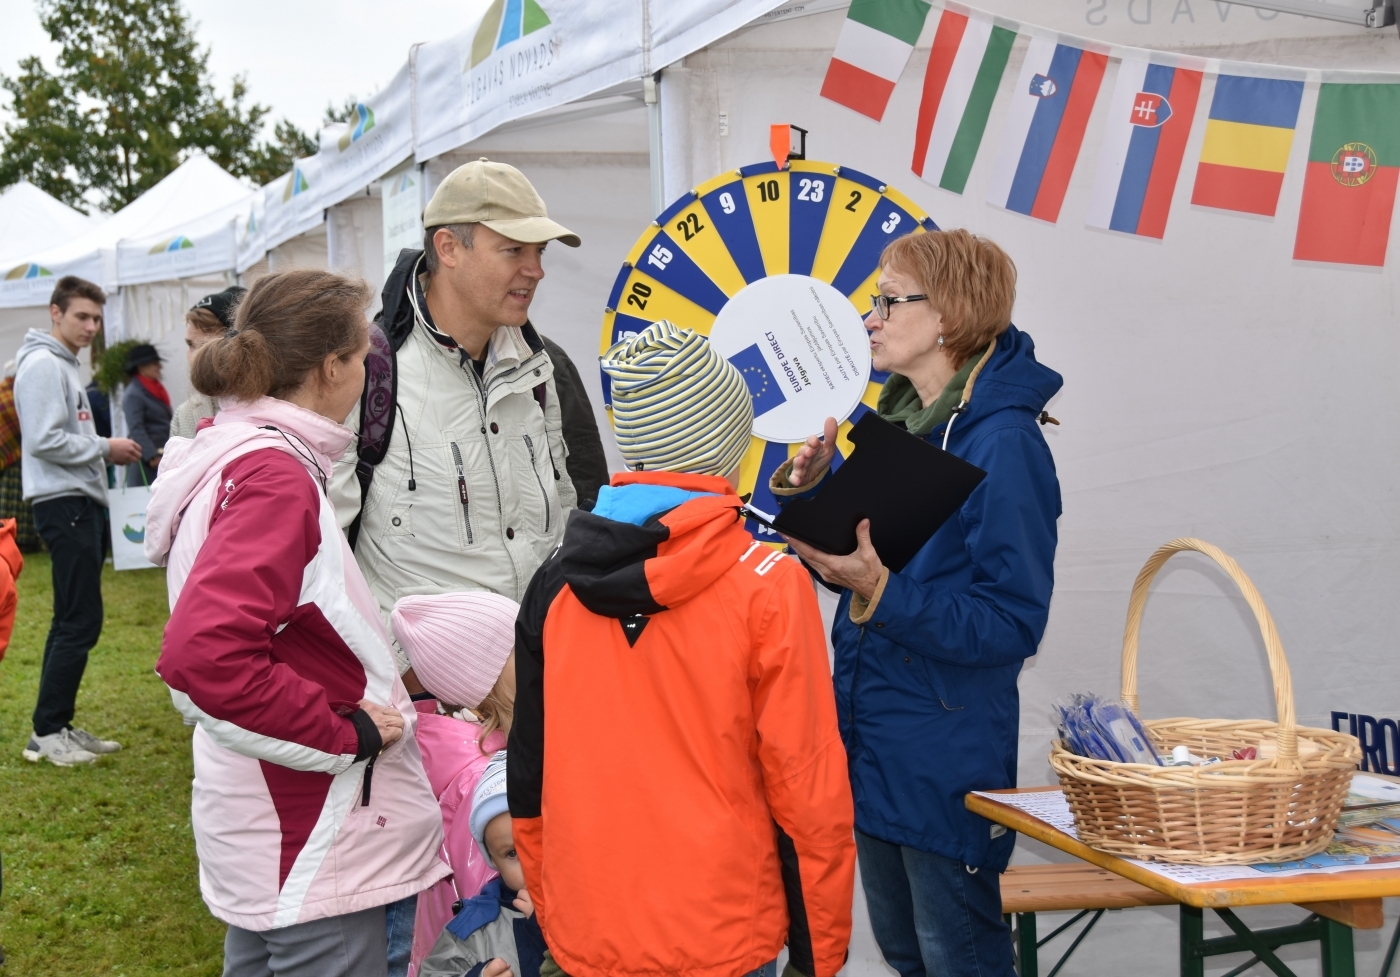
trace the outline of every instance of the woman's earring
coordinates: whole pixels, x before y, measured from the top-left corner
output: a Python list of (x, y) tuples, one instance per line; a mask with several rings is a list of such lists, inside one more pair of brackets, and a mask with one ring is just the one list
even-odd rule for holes
[(945, 343), (944, 336), (940, 334), (937, 340), (937, 345), (939, 349), (943, 348)]

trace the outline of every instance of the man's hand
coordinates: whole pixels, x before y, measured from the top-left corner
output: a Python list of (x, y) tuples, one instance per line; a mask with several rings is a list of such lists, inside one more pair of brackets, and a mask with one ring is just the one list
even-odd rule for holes
[(481, 977), (512, 977), (512, 972), (508, 963), (503, 958), (493, 958), (484, 967)]
[(141, 461), (141, 448), (134, 440), (114, 437), (109, 439), (109, 461), (114, 464), (127, 464)]
[(821, 475), (829, 466), (836, 450), (837, 421), (832, 417), (828, 417), (824, 424), (823, 436), (813, 435), (809, 437), (793, 458), (788, 477), (789, 484), (796, 488)]
[(825, 553), (797, 540), (784, 537), (791, 548), (828, 583), (852, 590), (864, 599), (869, 600), (878, 585), (884, 567), (870, 540), (870, 519), (861, 520), (856, 530), (858, 546), (854, 553), (844, 556)]
[(373, 721), (380, 734), (383, 747), (387, 748), (402, 737), (404, 724), (402, 715), (398, 710), (376, 704), (366, 699), (361, 699), (358, 704)]
[(514, 908), (524, 914), (527, 918), (533, 916), (535, 909), (533, 902), (526, 889), (523, 888), (518, 891), (517, 896), (513, 903)]

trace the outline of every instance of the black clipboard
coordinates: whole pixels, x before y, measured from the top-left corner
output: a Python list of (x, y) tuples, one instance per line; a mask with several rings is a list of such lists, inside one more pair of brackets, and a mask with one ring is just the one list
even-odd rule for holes
[(986, 476), (986, 472), (879, 417), (871, 410), (853, 428), (849, 437), (857, 448), (822, 484), (813, 499), (792, 498), (775, 518), (746, 507), (745, 514), (778, 532), (830, 554), (845, 555), (856, 551), (856, 527), (862, 519), (871, 518), (871, 541), (884, 566), (899, 573), (947, 519), (957, 511)]

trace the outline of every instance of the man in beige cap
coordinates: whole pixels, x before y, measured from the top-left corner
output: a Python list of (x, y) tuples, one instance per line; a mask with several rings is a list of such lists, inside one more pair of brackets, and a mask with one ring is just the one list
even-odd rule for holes
[[(482, 159), (455, 169), (436, 190), (424, 213), (424, 251), (404, 250), (383, 291), (383, 308), (372, 329), (364, 399), (348, 422), (362, 430), (358, 445), (336, 467), (331, 496), (367, 581), (386, 617), (401, 596), (484, 589), (518, 601), (538, 566), (559, 543), (567, 510), (577, 506), (563, 428), (569, 377), (527, 318), (544, 271), (541, 258), (550, 241), (577, 248), (579, 237), (547, 216), (545, 204), (526, 178), (515, 167)], [(420, 690), (410, 670), (404, 678), (412, 693)]]

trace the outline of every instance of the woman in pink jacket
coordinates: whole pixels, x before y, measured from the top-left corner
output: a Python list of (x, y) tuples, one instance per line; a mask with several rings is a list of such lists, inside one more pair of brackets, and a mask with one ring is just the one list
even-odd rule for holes
[(440, 814), (414, 736), (416, 714), (395, 667), (382, 617), (338, 527), (325, 489), (332, 462), (344, 453), (354, 434), (341, 424), (361, 395), (367, 346), (367, 286), (329, 273), (301, 270), (260, 278), (239, 306), (235, 333), (202, 348), (190, 374), (195, 389), (220, 400), (221, 412), (191, 439), (171, 439), (149, 506), (145, 547), (151, 561), (166, 565), (172, 611), (157, 667), (181, 713), (195, 721), (192, 817), (204, 899), (214, 915), (227, 923), (224, 977), (384, 977), (386, 970), (385, 906), (413, 896), (449, 873), (437, 854), (442, 841)]

